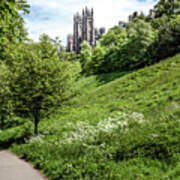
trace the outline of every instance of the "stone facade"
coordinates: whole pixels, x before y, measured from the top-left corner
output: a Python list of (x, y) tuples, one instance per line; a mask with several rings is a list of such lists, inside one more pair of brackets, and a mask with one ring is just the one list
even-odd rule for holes
[(87, 41), (93, 47), (95, 46), (97, 41), (99, 40), (103, 33), (105, 33), (105, 28), (100, 28), (99, 30), (94, 27), (94, 12), (92, 8), (91, 10), (86, 7), (86, 8), (82, 10), (82, 15), (81, 15), (78, 13), (75, 15), (73, 21), (74, 21), (73, 26), (73, 37), (72, 35), (68, 35), (67, 40), (67, 51), (69, 52), (73, 51), (77, 53), (79, 53), (80, 49), (80, 46), (83, 41)]
[(127, 23), (123, 21), (119, 21), (118, 25), (122, 28), (125, 28), (127, 24)]
[(156, 14), (155, 11), (156, 10), (150, 9), (149, 14), (147, 17), (148, 18), (146, 19), (150, 21), (154, 19)]
[(137, 16), (138, 18), (138, 14), (139, 15), (137, 11), (135, 11), (131, 16), (130, 14), (128, 20), (129, 18), (129, 22), (133, 21)]
[(67, 37), (67, 50), (68, 52), (72, 52), (73, 50), (73, 37), (70, 33)]

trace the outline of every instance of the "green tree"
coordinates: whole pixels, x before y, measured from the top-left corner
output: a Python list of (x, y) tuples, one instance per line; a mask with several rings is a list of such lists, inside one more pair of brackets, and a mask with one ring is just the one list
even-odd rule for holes
[(162, 17), (155, 19), (152, 22), (152, 26), (153, 24), (154, 28), (158, 29), (158, 38), (156, 42), (156, 52), (155, 50), (156, 55), (156, 59), (159, 60), (164, 59), (170, 56), (174, 55), (179, 52), (180, 52), (180, 15), (174, 15), (170, 17), (166, 16), (168, 15), (163, 15)]
[(85, 74), (89, 74), (90, 72), (89, 64), (91, 63), (92, 57), (92, 48), (88, 42), (86, 41), (85, 41), (81, 44), (80, 49), (81, 49), (79, 55), (79, 60), (81, 64), (82, 69), (82, 73)]
[(122, 70), (124, 69), (124, 61), (126, 61), (126, 58), (124, 58), (124, 54), (126, 56), (127, 54), (125, 52), (127, 43), (129, 42), (128, 35), (126, 31), (126, 29), (122, 29), (117, 35), (116, 39), (116, 43), (112, 46), (109, 46), (107, 49), (105, 57), (106, 61), (106, 66), (107, 72), (110, 72)]
[(113, 46), (118, 44), (119, 37), (120, 39), (121, 37), (121, 33), (124, 33), (125, 29), (118, 26), (113, 26), (115, 27), (111, 28), (105, 35), (104, 34), (100, 40), (100, 42), (101, 46), (105, 46), (108, 47)]
[[(119, 71), (121, 67), (121, 56), (123, 47), (127, 42), (127, 35), (126, 28), (122, 28), (118, 26), (116, 26), (112, 28), (101, 38), (99, 46), (98, 45), (97, 49), (94, 49), (93, 56), (93, 61), (97, 63), (95, 64), (98, 64), (97, 62), (100, 61), (98, 67), (99, 71), (99, 73), (104, 73), (116, 71)], [(97, 58), (97, 60), (94, 59)], [(101, 56), (102, 54), (102, 58)]]
[(5, 58), (4, 56), (9, 53), (8, 48), (9, 45), (13, 43), (20, 42), (21, 42), (27, 37), (27, 33), (24, 27), (24, 21), (22, 17), (22, 12), (25, 14), (30, 12), (28, 10), (29, 6), (26, 1), (27, 0), (1, 0), (0, 3), (0, 47), (0, 56), (1, 60)]
[(138, 20), (135, 22), (133, 22), (129, 24), (127, 32), (129, 41), (126, 45), (125, 49), (124, 50), (125, 55), (124, 58), (124, 64), (126, 68), (132, 68), (144, 66), (149, 64), (152, 60), (152, 53), (153, 45), (157, 38), (157, 31), (156, 31), (152, 28), (151, 24), (146, 22), (143, 20)]
[(106, 52), (106, 47), (102, 46), (101, 47), (99, 43), (94, 49), (92, 57), (92, 60), (90, 64), (90, 68), (93, 73), (96, 74), (100, 73), (105, 72), (105, 69), (103, 63), (104, 65)]
[(160, 17), (164, 15), (168, 15), (169, 16), (174, 14), (178, 12), (180, 12), (180, 11), (177, 10), (180, 9), (180, 1), (178, 0), (160, 0), (155, 6), (156, 18)]
[(14, 109), (14, 113), (21, 116), (25, 116), (33, 118), (35, 127), (34, 132), (36, 135), (38, 132), (38, 125), (42, 117), (49, 115), (53, 111), (55, 107), (60, 107), (64, 101), (70, 97), (70, 91), (74, 75), (72, 65), (67, 61), (59, 60), (58, 53), (51, 47), (46, 55), (52, 54), (49, 56), (44, 56), (42, 49), (44, 47), (39, 46), (39, 52), (37, 49), (37, 44), (23, 44), (17, 48), (13, 51), (11, 56), (9, 56), (10, 60), (8, 62), (6, 66), (8, 66), (7, 71), (3, 71), (2, 67), (5, 67), (5, 62), (0, 70), (0, 72), (7, 78), (1, 78), (0, 82), (1, 86), (7, 86), (10, 93), (6, 94), (7, 91), (0, 91), (0, 96), (3, 97), (4, 96), (9, 97), (9, 102), (12, 102)]
[(0, 114), (0, 128), (2, 129), (6, 127), (6, 123), (5, 121), (11, 118), (11, 115), (13, 111), (13, 107), (11, 99), (11, 95), (9, 87), (9, 76), (11, 72), (10, 72), (8, 68), (5, 64), (1, 62), (0, 65), (0, 78), (1, 76), (0, 83)]

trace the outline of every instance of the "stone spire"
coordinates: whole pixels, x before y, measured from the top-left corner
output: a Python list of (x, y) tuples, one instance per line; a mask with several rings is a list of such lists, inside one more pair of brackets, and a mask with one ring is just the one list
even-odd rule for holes
[[(70, 51), (71, 51), (71, 49), (77, 53), (79, 53), (80, 49), (80, 46), (83, 41), (87, 41), (93, 48), (96, 44), (96, 40), (98, 40), (101, 35), (105, 32), (105, 29), (96, 30), (96, 34), (95, 32), (94, 21), (94, 12), (93, 8), (89, 9), (86, 6), (82, 11), (82, 15), (81, 15), (78, 13), (76, 13), (73, 17), (74, 24), (73, 25), (73, 37), (69, 35), (67, 39), (67, 50)], [(72, 49), (72, 45), (73, 43), (73, 47)]]

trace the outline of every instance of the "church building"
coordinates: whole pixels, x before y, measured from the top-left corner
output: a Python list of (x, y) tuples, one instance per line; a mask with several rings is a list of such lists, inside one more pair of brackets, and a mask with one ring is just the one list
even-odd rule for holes
[(67, 51), (70, 52), (74, 51), (75, 52), (78, 54), (80, 51), (80, 46), (83, 41), (87, 41), (93, 48), (96, 44), (96, 43), (105, 32), (105, 28), (100, 28), (98, 31), (98, 29), (94, 27), (94, 13), (92, 8), (91, 10), (86, 7), (86, 8), (82, 10), (82, 14), (81, 16), (78, 12), (75, 16), (74, 14), (73, 25), (73, 35), (68, 35), (67, 40)]

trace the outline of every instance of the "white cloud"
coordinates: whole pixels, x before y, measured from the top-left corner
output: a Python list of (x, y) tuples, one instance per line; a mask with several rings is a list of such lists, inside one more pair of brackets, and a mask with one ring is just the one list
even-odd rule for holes
[(67, 35), (73, 32), (73, 16), (77, 11), (81, 12), (82, 8), (86, 6), (94, 8), (95, 24), (96, 27), (106, 27), (107, 29), (117, 24), (119, 20), (127, 21), (128, 16), (135, 11), (142, 11), (146, 13), (152, 8), (157, 0), (99, 0), (28, 0), (31, 6), (31, 14), (25, 17), (26, 23), (29, 30), (30, 38), (37, 40), (40, 34), (46, 33), (52, 37), (59, 36), (65, 44)]
[(105, 26), (108, 28), (109, 28), (118, 23), (119, 20), (127, 21), (128, 20), (128, 16), (134, 12), (134, 11), (138, 11), (140, 12), (142, 11), (146, 13), (153, 7), (154, 3), (154, 1), (152, 0), (141, 1), (135, 0), (110, 0), (93, 0), (90, 2), (90, 6), (94, 7), (96, 20), (95, 22), (97, 26)]

